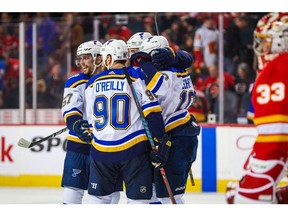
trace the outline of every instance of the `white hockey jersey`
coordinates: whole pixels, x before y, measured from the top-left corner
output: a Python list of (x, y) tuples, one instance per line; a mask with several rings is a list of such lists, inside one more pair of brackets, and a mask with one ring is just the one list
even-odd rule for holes
[(191, 117), (188, 111), (188, 107), (193, 103), (194, 97), (196, 93), (194, 89), (190, 75), (187, 70), (185, 70), (172, 67), (168, 70), (159, 72), (156, 73), (147, 85), (147, 89), (154, 93), (158, 98), (159, 103), (162, 108), (162, 113), (165, 124), (165, 132), (169, 132), (177, 127), (186, 123), (190, 120)]
[[(143, 126), (141, 118), (138, 111), (131, 91), (123, 69), (113, 69), (104, 71), (103, 72), (92, 77), (87, 84), (85, 92), (86, 108), (89, 124), (92, 124), (93, 128), (93, 138), (92, 142), (91, 155), (95, 160), (102, 161), (121, 161), (128, 160), (150, 151), (150, 145)], [(161, 117), (161, 108), (156, 98), (147, 93), (147, 89), (144, 81), (140, 79), (142, 71), (138, 68), (128, 67), (128, 72), (133, 82), (133, 86), (136, 92), (145, 117), (152, 112), (157, 112)], [(163, 132), (164, 134), (164, 124), (162, 121)]]
[[(81, 72), (71, 77), (66, 81), (64, 91), (62, 106), (62, 115), (66, 124), (67, 124), (67, 120), (69, 117), (80, 118), (86, 119), (86, 112), (84, 107), (85, 101), (84, 103), (85, 96), (84, 94), (86, 85), (90, 77)], [(69, 134), (68, 135), (67, 140), (74, 141), (74, 142), (86, 144), (86, 143), (79, 139), (72, 130), (69, 130)], [(69, 129), (69, 125), (67, 125), (68, 127)]]

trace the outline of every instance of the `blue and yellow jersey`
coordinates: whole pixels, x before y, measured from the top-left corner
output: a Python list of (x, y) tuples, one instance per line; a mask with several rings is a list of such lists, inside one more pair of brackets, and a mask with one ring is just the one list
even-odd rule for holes
[(193, 103), (195, 92), (190, 76), (187, 70), (172, 67), (168, 70), (155, 72), (153, 77), (150, 74), (150, 80), (146, 80), (147, 87), (151, 92), (157, 96), (162, 109), (163, 118), (165, 123), (165, 131), (168, 132), (188, 122), (191, 118), (188, 110), (189, 106)]
[[(102, 161), (121, 161), (128, 160), (140, 155), (148, 152), (151, 148), (139, 113), (131, 90), (127, 80), (123, 69), (113, 69), (104, 71), (92, 77), (87, 84), (85, 92), (86, 110), (89, 122), (93, 127), (93, 138), (92, 142), (91, 155), (95, 160)], [(133, 82), (133, 85), (145, 117), (149, 125), (152, 134), (160, 136), (164, 135), (164, 123), (161, 114), (161, 108), (157, 100), (147, 89), (145, 83), (141, 77), (143, 72), (138, 68), (128, 67), (128, 72)], [(151, 121), (151, 115), (153, 119), (160, 117), (157, 121)]]
[[(66, 124), (69, 129), (67, 140), (78, 144), (87, 144), (78, 138), (72, 130), (73, 125), (76, 120), (81, 119), (87, 119), (84, 105), (85, 103), (84, 98), (85, 100), (85, 98), (84, 94), (86, 85), (90, 77), (86, 76), (85, 74), (81, 72), (71, 77), (66, 81), (65, 85), (63, 98), (62, 109), (61, 108), (63, 118)], [(82, 148), (78, 145), (77, 147), (78, 148)], [(69, 148), (68, 144), (67, 146), (67, 150)]]

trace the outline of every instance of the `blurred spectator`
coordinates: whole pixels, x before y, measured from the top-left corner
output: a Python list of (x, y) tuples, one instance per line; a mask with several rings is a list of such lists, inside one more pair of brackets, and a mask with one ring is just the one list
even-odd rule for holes
[(3, 93), (3, 83), (4, 75), (5, 71), (4, 64), (3, 60), (0, 58), (0, 95), (4, 94)]
[(193, 36), (187, 35), (185, 36), (184, 37), (184, 42), (180, 47), (181, 49), (186, 51), (192, 55), (193, 55), (193, 47), (194, 49), (193, 42)]
[(182, 27), (185, 31), (184, 36), (192, 36), (190, 37), (194, 38), (196, 26), (196, 18), (194, 17), (189, 16), (191, 15), (185, 15), (180, 18), (182, 26)]
[[(132, 35), (138, 32), (144, 32), (145, 30), (144, 26), (143, 17), (141, 16), (136, 15), (132, 14), (131, 15), (130, 13), (129, 18), (128, 28), (132, 30), (131, 31)], [(152, 34), (151, 31), (150, 33)]]
[(179, 19), (179, 18), (175, 13), (167, 12), (166, 13), (162, 14), (164, 13), (158, 14), (157, 19), (159, 27), (160, 30), (161, 28), (161, 31), (165, 31), (166, 29), (170, 29), (171, 26), (173, 22)]
[(84, 33), (84, 37), (83, 41), (87, 41), (94, 40), (94, 30), (93, 32), (94, 26), (94, 13), (90, 12), (91, 13), (86, 14), (88, 13), (83, 14), (79, 14), (82, 18), (83, 16), (82, 25)]
[(234, 19), (234, 22), (231, 23), (224, 32), (224, 70), (229, 73), (235, 75), (236, 73), (236, 68), (238, 63), (240, 59), (240, 52), (243, 44), (241, 38), (240, 31), (243, 29), (247, 28), (249, 19), (245, 16), (239, 16)]
[(170, 28), (171, 30), (169, 31), (171, 31), (170, 35), (171, 41), (172, 41), (178, 45), (179, 45), (183, 44), (184, 40), (183, 37), (185, 33), (185, 32), (181, 25), (181, 22), (177, 20), (173, 22)]
[(245, 116), (247, 114), (249, 106), (250, 101), (250, 97), (249, 88), (251, 84), (254, 80), (254, 73), (252, 73), (251, 68), (247, 63), (240, 63), (239, 66), (238, 64), (237, 73), (235, 81), (235, 91), (238, 97), (238, 110), (237, 108), (238, 115), (243, 116)]
[(126, 26), (128, 23), (128, 17), (126, 14), (126, 18), (120, 15), (115, 15), (115, 19), (113, 25), (108, 29), (108, 33), (106, 34), (105, 39), (106, 41), (110, 39), (120, 39), (125, 41), (125, 42), (129, 40), (129, 39), (132, 35), (131, 30)]
[[(19, 59), (11, 58), (10, 57), (8, 53), (4, 53), (3, 55), (4, 59), (4, 65), (5, 71), (3, 79), (3, 90), (4, 106), (7, 108), (19, 108), (19, 68), (20, 64)], [(32, 75), (30, 70), (26, 67), (25, 70), (25, 85), (27, 86), (31, 86), (32, 79)], [(29, 93), (30, 91), (31, 93), (31, 89), (26, 89), (28, 95)]]
[(60, 64), (58, 63), (54, 65), (53, 65), (49, 74), (46, 79), (46, 82), (48, 87), (47, 92), (56, 99), (55, 100), (53, 104), (54, 109), (55, 108), (60, 108), (61, 106), (63, 94), (63, 91), (65, 83), (65, 78), (62, 74), (62, 69)]
[(204, 81), (201, 77), (199, 73), (193, 73), (193, 72), (189, 74), (191, 74), (191, 78), (196, 94), (194, 98), (194, 103), (189, 107), (188, 111), (195, 116), (197, 122), (205, 122), (207, 119), (207, 115), (209, 111), (209, 107), (207, 101), (206, 96), (203, 90), (205, 90)]
[[(15, 50), (16, 51), (18, 56), (18, 34), (17, 36), (9, 34), (7, 30), (4, 26), (0, 24), (0, 54), (3, 54), (4, 52), (8, 52), (10, 53)], [(15, 25), (13, 24), (9, 25), (12, 26), (14, 28)], [(15, 58), (15, 55), (14, 56)]]
[(1, 24), (5, 29), (7, 33), (7, 34), (11, 35), (15, 35), (14, 28), (14, 27), (15, 26), (11, 25), (12, 21), (12, 18), (10, 14), (6, 12), (1, 12), (0, 26)]
[(74, 56), (75, 56), (77, 51), (77, 47), (82, 43), (84, 42), (84, 30), (82, 26), (81, 19), (77, 14), (73, 13), (66, 13), (65, 16), (67, 26), (69, 27), (71, 32), (70, 33), (71, 54), (71, 60), (73, 60)]
[(3, 63), (2, 59), (0, 59), (0, 108), (4, 106), (3, 101), (3, 82), (5, 70), (4, 69), (4, 61)]
[[(237, 119), (237, 97), (234, 88), (235, 84), (235, 80), (233, 76), (230, 74), (224, 71), (224, 123), (236, 123)], [(218, 120), (219, 116), (219, 75), (218, 68), (216, 65), (212, 65), (208, 67), (209, 75), (206, 79), (204, 83), (205, 85), (205, 92), (209, 106), (210, 112), (216, 114)]]
[[(47, 63), (48, 55), (53, 51), (56, 49), (58, 34), (57, 36), (56, 26), (55, 22), (52, 20), (48, 13), (45, 13), (40, 12), (36, 13), (35, 21), (37, 25), (37, 58), (38, 68), (39, 70), (43, 70), (47, 67)], [(26, 35), (27, 46), (32, 48), (32, 25), (29, 25)]]
[(195, 58), (194, 67), (198, 69), (198, 70), (205, 67), (209, 67), (214, 64), (217, 64), (218, 58), (217, 60), (218, 40), (218, 31), (215, 27), (215, 22), (213, 18), (214, 17), (209, 16), (207, 18), (206, 16), (202, 26), (196, 30), (194, 40), (194, 52)]
[(241, 46), (240, 53), (240, 57), (239, 62), (245, 62), (252, 66), (254, 58), (253, 43), (254, 30), (256, 26), (256, 23), (253, 24), (253, 19), (246, 15), (247, 16), (241, 16), (238, 18), (242, 18), (246, 19), (247, 23), (248, 24), (244, 23), (240, 30)]
[(37, 80), (37, 108), (60, 108), (55, 106), (55, 101), (56, 103), (57, 99), (47, 91), (47, 87), (46, 83), (44, 79), (39, 79), (41, 80)]
[[(154, 19), (152, 15), (149, 15), (145, 17), (144, 20), (144, 32), (148, 32), (152, 34), (152, 35), (156, 35), (158, 34), (156, 28), (156, 26), (154, 24)], [(159, 31), (161, 30), (159, 29), (158, 29)]]
[(162, 36), (164, 36), (167, 40), (169, 44), (169, 48), (170, 47), (174, 50), (176, 51), (181, 49), (180, 48), (175, 42), (171, 40), (171, 37), (172, 33), (170, 29), (165, 30), (163, 33), (162, 31)]

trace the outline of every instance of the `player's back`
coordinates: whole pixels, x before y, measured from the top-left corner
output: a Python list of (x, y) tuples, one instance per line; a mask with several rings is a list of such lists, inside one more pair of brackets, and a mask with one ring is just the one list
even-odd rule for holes
[[(287, 71), (288, 53), (280, 55), (270, 62), (267, 65), (263, 70), (258, 76), (255, 82), (252, 94), (252, 101), (254, 108), (254, 124), (260, 129), (259, 133), (262, 133), (262, 130), (266, 128), (266, 132), (268, 130), (272, 133), (284, 133), (284, 131), (280, 131), (277, 129), (280, 126), (288, 122), (288, 84)], [(277, 126), (273, 123), (278, 123), (278, 126)], [(274, 125), (273, 129), (267, 127), (271, 127)]]
[[(121, 161), (130, 159), (138, 155), (145, 153), (150, 150), (150, 148), (146, 134), (138, 111), (123, 69), (113, 69), (107, 70), (91, 78), (86, 87), (85, 94), (87, 109), (88, 121), (93, 125), (93, 135), (91, 155), (97, 160), (102, 161)], [(145, 85), (144, 81), (140, 79), (140, 68), (127, 67), (128, 71), (133, 82), (133, 86), (137, 94), (145, 116), (154, 110), (161, 110), (159, 103), (155, 100), (150, 100), (148, 96), (145, 93)]]
[(182, 69), (171, 67), (170, 69), (165, 71), (161, 71), (162, 77), (161, 76), (154, 82), (153, 80), (147, 85), (148, 89), (156, 95), (162, 108), (162, 113), (165, 124), (165, 131), (167, 132), (179, 126), (188, 122), (191, 117), (189, 113), (188, 108), (192, 105), (195, 94), (194, 88), (188, 71)]

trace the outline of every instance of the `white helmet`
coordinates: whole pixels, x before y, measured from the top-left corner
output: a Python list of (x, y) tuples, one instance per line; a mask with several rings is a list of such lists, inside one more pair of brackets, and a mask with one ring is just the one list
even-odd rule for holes
[(96, 64), (95, 59), (96, 61), (97, 56), (100, 55), (100, 49), (103, 45), (102, 43), (96, 40), (92, 40), (92, 41), (85, 42), (79, 45), (77, 49), (77, 51), (75, 63), (77, 67), (80, 67), (80, 55), (85, 54), (91, 54), (93, 59), (94, 68), (91, 74), (93, 75), (96, 69), (97, 68), (101, 65), (102, 61), (100, 64)]
[[(114, 61), (119, 60), (127, 60), (128, 56), (128, 49), (126, 43), (122, 40), (110, 39), (112, 40), (109, 40), (102, 46), (100, 50), (100, 54), (102, 55), (103, 63), (105, 67), (110, 68)], [(111, 55), (112, 61), (111, 65), (107, 66), (105, 62), (106, 60), (108, 55)]]
[(94, 61), (100, 53), (100, 49), (103, 45), (102, 43), (96, 40), (92, 40), (92, 41), (85, 42), (79, 45), (77, 49), (77, 57), (78, 57), (83, 54), (91, 54), (93, 58)]
[(159, 48), (162, 48), (169, 47), (169, 44), (167, 39), (163, 36), (153, 36), (148, 38), (141, 44), (140, 51), (150, 54), (152, 50)]
[(131, 36), (127, 42), (127, 45), (128, 49), (136, 48), (140, 48), (141, 45), (144, 40), (150, 37), (152, 37), (152, 35), (148, 32), (138, 32)]

